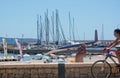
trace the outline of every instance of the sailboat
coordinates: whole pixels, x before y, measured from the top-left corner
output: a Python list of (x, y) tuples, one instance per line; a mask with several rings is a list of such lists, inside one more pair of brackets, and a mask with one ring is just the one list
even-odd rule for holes
[[(81, 43), (77, 44), (67, 45), (62, 46), (55, 50), (50, 51), (44, 55), (47, 55), (60, 52), (64, 52), (70, 50), (74, 50), (74, 48), (76, 48), (82, 45), (83, 43)], [(84, 43), (84, 44), (88, 45), (92, 44), (96, 44), (98, 41), (98, 34), (96, 29), (95, 32), (95, 40), (93, 41)]]

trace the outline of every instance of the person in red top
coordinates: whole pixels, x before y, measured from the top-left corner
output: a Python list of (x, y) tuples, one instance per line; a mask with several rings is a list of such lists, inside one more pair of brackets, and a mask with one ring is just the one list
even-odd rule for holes
[(108, 52), (111, 48), (116, 47), (117, 48), (116, 55), (118, 59), (118, 60), (120, 64), (120, 29), (115, 29), (114, 31), (114, 35), (116, 39), (111, 43), (108, 47), (104, 48), (104, 52)]

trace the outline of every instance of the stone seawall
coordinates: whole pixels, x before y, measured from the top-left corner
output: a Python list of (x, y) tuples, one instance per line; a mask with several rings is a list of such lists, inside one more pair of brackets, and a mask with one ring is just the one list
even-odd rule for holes
[[(2, 65), (4, 64), (0, 64), (0, 78), (92, 78), (91, 75), (91, 66), (92, 64), (85, 63), (83, 64), (78, 63), (72, 64), (31, 64), (27, 63), (29, 64), (11, 64), (7, 65), (9, 64)], [(120, 75), (118, 74), (113, 74), (111, 78), (120, 78)]]

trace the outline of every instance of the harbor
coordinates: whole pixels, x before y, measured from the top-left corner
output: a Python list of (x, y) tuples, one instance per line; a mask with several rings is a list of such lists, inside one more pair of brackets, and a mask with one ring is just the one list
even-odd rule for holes
[[(84, 36), (84, 40), (77, 40), (75, 36), (76, 35), (75, 32), (74, 28), (76, 28), (76, 26), (74, 24), (74, 17), (73, 20), (70, 11), (68, 14), (69, 27), (68, 28), (69, 34), (69, 38), (66, 37), (65, 32), (61, 23), (60, 16), (58, 9), (57, 9), (51, 13), (51, 18), (50, 16), (49, 18), (50, 14), (47, 9), (44, 14), (45, 16), (45, 17), (41, 15), (37, 14), (36, 27), (37, 38), (36, 39), (30, 38), (24, 38), (24, 34), (22, 34), (22, 38), (9, 38), (1, 37), (0, 40), (1, 50), (0, 52), (4, 54), (2, 54), (3, 61), (6, 61), (4, 59), (5, 59), (12, 60), (8, 57), (10, 53), (14, 59), (19, 60), (23, 58), (24, 58), (24, 54), (26, 56), (34, 56), (38, 54), (45, 56), (48, 54), (47, 56), (48, 58), (50, 54), (55, 54), (53, 55), (58, 56), (64, 55), (64, 57), (71, 57), (71, 55), (76, 55), (78, 51), (78, 48), (81, 47), (82, 44), (84, 44), (86, 45), (86, 49), (87, 53), (86, 55), (101, 55), (105, 54), (103, 52), (104, 47), (108, 46), (109, 45), (114, 41), (112, 40), (104, 40), (104, 26), (102, 23), (102, 40), (99, 40), (99, 33), (97, 29), (94, 30), (93, 36), (94, 40), (86, 40), (85, 37), (85, 33)], [(28, 60), (36, 59), (31, 57), (32, 58)], [(113, 49), (114, 52), (117, 49)], [(42, 59), (41, 56), (40, 58)], [(57, 58), (59, 57), (55, 57)], [(39, 59), (38, 57), (37, 59)], [(75, 56), (74, 57), (75, 59)]]
[[(93, 75), (91, 73), (91, 68), (94, 62), (98, 60), (102, 60), (105, 59), (106, 53), (102, 50), (104, 50), (104, 47), (106, 47), (112, 43), (114, 41), (112, 40), (99, 40), (98, 35), (99, 37), (98, 33), (99, 33), (97, 29), (94, 30), (94, 40), (85, 40), (85, 33), (84, 36), (84, 40), (76, 40), (74, 34), (75, 36), (74, 30), (70, 29), (76, 27), (72, 24), (71, 20), (71, 16), (69, 11), (69, 39), (66, 39), (59, 17), (59, 13), (58, 10), (55, 10), (55, 15), (53, 11), (52, 14), (52, 26), (50, 29), (48, 14), (48, 9), (45, 13), (45, 24), (43, 27), (43, 23), (42, 16), (37, 15), (37, 39), (28, 38), (24, 38), (23, 39), (24, 35), (22, 35), (22, 38), (9, 38), (1, 37), (0, 40), (1, 41), (0, 44), (0, 70), (1, 70), (0, 74), (0, 78), (10, 78), (8, 77), (17, 78), (27, 78), (25, 77), (32, 78), (92, 78)], [(83, 62), (77, 62), (76, 59), (79, 49), (84, 43), (86, 47), (85, 50), (86, 52), (82, 58), (83, 60)], [(118, 72), (112, 72), (111, 74), (111, 78), (118, 78), (119, 76)], [(115, 51), (118, 50), (114, 47), (113, 46), (110, 53), (116, 56)], [(115, 66), (112, 61), (113, 60), (108, 59), (109, 62), (112, 66), (111, 70), (115, 68)], [(97, 67), (99, 71), (99, 65), (101, 65), (102, 64), (97, 64)], [(52, 37), (49, 35), (51, 35), (50, 32), (52, 29)], [(118, 64), (118, 60), (116, 59), (115, 60)], [(104, 28), (103, 24), (102, 26), (102, 30)], [(104, 34), (102, 35), (103, 37), (101, 38), (104, 38)], [(103, 77), (104, 77), (104, 75), (100, 75)], [(101, 30), (103, 31), (102, 33), (105, 31)], [(44, 33), (43, 31), (44, 28)]]
[(99, 0), (94, 1), (86, 0), (18, 0), (20, 1), (12, 0), (1, 0), (0, 3), (0, 78), (120, 78), (120, 8), (119, 10), (120, 5), (120, 1), (118, 0), (113, 1), (109, 0)]

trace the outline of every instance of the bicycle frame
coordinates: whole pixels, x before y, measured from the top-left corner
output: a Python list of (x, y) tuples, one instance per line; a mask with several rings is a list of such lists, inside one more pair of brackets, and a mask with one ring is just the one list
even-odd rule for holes
[(113, 57), (116, 58), (118, 57), (112, 54), (111, 55), (109, 51), (106, 55), (105, 59), (103, 60), (106, 61), (107, 61), (108, 57), (109, 58), (113, 61), (116, 66), (117, 64), (117, 63), (113, 58)]
[[(94, 63), (93, 64), (91, 68), (91, 73), (94, 78), (98, 78), (99, 74), (104, 74), (105, 77), (103, 78), (110, 78), (110, 77), (112, 73), (113, 72), (115, 71), (116, 72), (116, 67), (115, 69), (112, 69), (112, 67), (108, 61), (107, 62), (108, 57), (111, 61), (112, 59), (112, 61), (116, 66), (117, 68), (118, 63), (117, 65), (117, 62), (113, 59), (116, 58), (118, 57), (109, 52), (107, 52), (105, 56), (105, 59), (103, 60), (99, 60)], [(96, 65), (99, 64), (100, 64), (100, 68), (97, 73), (96, 70)], [(119, 72), (120, 68), (119, 70), (119, 66), (117, 72)], [(114, 57), (115, 58), (113, 58), (113, 57)], [(106, 69), (107, 69), (107, 70), (106, 71)], [(113, 70), (114, 70), (114, 71), (113, 71)]]

